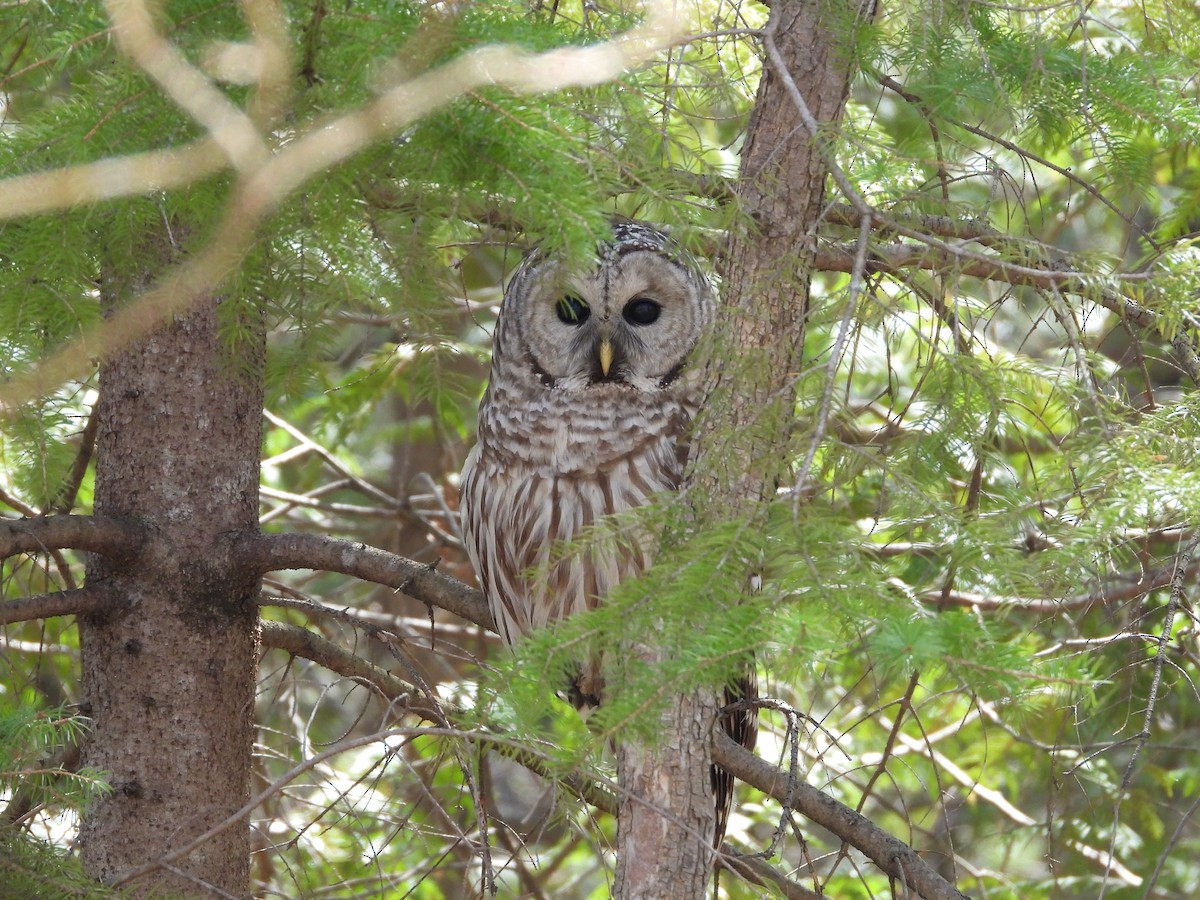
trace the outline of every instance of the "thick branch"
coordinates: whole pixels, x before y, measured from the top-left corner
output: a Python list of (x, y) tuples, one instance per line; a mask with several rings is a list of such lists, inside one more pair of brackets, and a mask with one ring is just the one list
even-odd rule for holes
[(439, 573), (433, 568), (367, 545), (323, 536), (293, 533), (264, 535), (255, 533), (240, 536), (235, 553), (240, 562), (260, 574), (283, 569), (310, 569), (336, 572), (393, 588), (430, 606), (437, 606), (489, 630), (495, 630), (489, 610), (480, 592), (457, 580)]
[(965, 896), (928, 866), (912, 848), (880, 828), (864, 816), (808, 784), (798, 781), (741, 747), (718, 729), (714, 732), (713, 760), (740, 780), (761, 790), (782, 803), (790, 802), (792, 808), (865, 854), (889, 876), (901, 879), (924, 900), (965, 900)]
[(71, 549), (94, 553), (120, 560), (128, 560), (140, 551), (148, 536), (146, 528), (132, 520), (109, 517), (60, 515), (25, 519), (0, 521), (0, 560), (21, 553), (40, 553), (56, 549)]
[(8, 601), (0, 603), (0, 625), (33, 620), (90, 613), (113, 606), (114, 600), (110, 592), (99, 586), (90, 586)]

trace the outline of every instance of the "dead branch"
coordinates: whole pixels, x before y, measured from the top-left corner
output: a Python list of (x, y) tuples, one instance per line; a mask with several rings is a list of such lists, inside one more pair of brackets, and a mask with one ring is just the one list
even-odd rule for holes
[[(408, 712), (446, 728), (469, 720), (451, 706), (439, 703), (438, 710), (426, 703), (412, 701), (422, 692), (402, 677), (372, 664), (334, 642), (302, 627), (262, 620), (262, 646), (286, 651), (294, 656), (310, 660), (334, 672), (374, 688), (382, 697), (394, 703), (397, 712)], [(549, 780), (561, 785), (573, 796), (608, 814), (616, 815), (618, 798), (597, 780), (581, 772), (564, 774), (552, 770), (545, 757), (534, 749), (499, 739), (491, 740), (484, 734), (476, 734), (477, 739), (488, 741), (490, 748)], [(801, 900), (818, 900), (819, 895), (790, 879), (762, 860), (741, 856), (725, 845), (723, 852), (728, 869), (756, 884), (768, 884), (777, 887), (785, 897)]]
[(427, 605), (442, 608), (489, 630), (494, 630), (490, 613), (480, 592), (453, 578), (441, 574), (431, 567), (364, 544), (318, 535), (288, 533), (284, 534), (251, 534), (239, 536), (234, 552), (240, 563), (261, 574), (282, 569), (312, 569), (341, 573), (393, 588)]
[(113, 607), (116, 601), (110, 592), (100, 585), (79, 588), (17, 599), (0, 603), (0, 625), (72, 615), (80, 615)]
[[(927, 244), (902, 243), (873, 247), (865, 268), (868, 272), (895, 275), (906, 269), (921, 269), (1043, 289), (1053, 288), (1090, 299), (1127, 321), (1144, 329), (1162, 332), (1162, 318), (1150, 308), (1114, 290), (1097, 286), (1104, 278), (1073, 269), (1039, 268), (1010, 262), (998, 257), (956, 251), (939, 241)], [(855, 267), (855, 251), (847, 246), (826, 246), (818, 250), (813, 265), (818, 270), (851, 273)], [(1200, 361), (1195, 342), (1186, 331), (1178, 331), (1170, 339), (1181, 365), (1193, 382), (1200, 385)], [(1135, 276), (1110, 276), (1116, 280), (1146, 283), (1148, 275), (1139, 274)]]
[(0, 560), (21, 553), (42, 553), (59, 549), (70, 549), (94, 553), (120, 560), (128, 560), (140, 553), (149, 535), (141, 524), (129, 519), (75, 515), (54, 515), (14, 520), (0, 520)]
[(914, 849), (877, 826), (871, 820), (807, 783), (797, 780), (746, 750), (718, 730), (713, 731), (713, 760), (740, 780), (757, 788), (782, 803), (790, 801), (792, 808), (866, 855), (889, 876), (900, 879), (925, 900), (965, 900), (966, 896), (929, 867)]

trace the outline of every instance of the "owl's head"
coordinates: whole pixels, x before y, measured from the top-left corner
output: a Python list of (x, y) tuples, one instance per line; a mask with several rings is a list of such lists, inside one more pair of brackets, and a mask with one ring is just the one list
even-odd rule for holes
[(646, 224), (625, 220), (613, 224), (613, 238), (598, 247), (596, 265), (588, 271), (572, 271), (559, 261), (534, 251), (524, 262), (505, 291), (493, 358), (531, 374), (546, 387), (577, 392), (604, 385), (621, 385), (652, 392), (668, 388), (681, 374), (685, 361), (714, 315), (715, 296), (707, 279), (667, 234)]

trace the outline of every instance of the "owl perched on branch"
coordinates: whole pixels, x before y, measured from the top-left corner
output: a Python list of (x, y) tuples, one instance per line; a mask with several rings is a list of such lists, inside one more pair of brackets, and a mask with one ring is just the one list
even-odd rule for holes
[[(466, 546), (502, 638), (509, 644), (559, 619), (596, 607), (622, 582), (650, 566), (650, 548), (602, 545), (563, 555), (553, 553), (555, 546), (572, 540), (603, 517), (644, 505), (654, 494), (679, 488), (687, 458), (686, 431), (700, 401), (699, 373), (686, 370), (688, 357), (715, 314), (715, 295), (707, 279), (665, 233), (645, 224), (618, 220), (592, 271), (575, 272), (535, 251), (524, 260), (505, 291), (495, 336), (490, 381), (479, 411), (478, 441), (463, 470), (461, 509)], [(576, 707), (597, 705), (604, 695), (600, 660), (585, 660), (569, 690)], [(732, 776), (714, 767), (712, 777), (717, 812), (716, 846), (723, 837), (732, 795)], [(726, 714), (721, 724), (734, 739), (752, 749), (757, 729), (753, 711)], [(726, 689), (727, 701), (753, 696), (752, 677)]]

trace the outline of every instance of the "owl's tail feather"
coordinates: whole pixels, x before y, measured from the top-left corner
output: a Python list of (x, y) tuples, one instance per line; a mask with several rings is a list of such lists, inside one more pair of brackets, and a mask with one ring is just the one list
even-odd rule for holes
[(578, 710), (584, 713), (600, 705), (604, 690), (604, 681), (598, 671), (598, 666), (593, 665), (581, 669), (580, 673), (571, 678), (567, 691), (567, 699)]
[[(714, 840), (714, 848), (719, 850), (725, 835), (734, 794), (734, 776), (714, 764), (711, 769), (711, 782), (715, 799), (716, 817)], [(720, 719), (720, 726), (730, 738), (748, 750), (753, 751), (757, 743), (758, 727), (758, 716), (757, 709), (750, 707), (723, 712)], [(751, 664), (745, 675), (726, 687), (724, 693), (727, 706), (746, 700), (755, 700), (758, 696), (758, 684), (756, 669)]]
[[(598, 666), (582, 667), (580, 673), (571, 679), (566, 697), (585, 718), (590, 711), (601, 704), (605, 680), (599, 675)], [(715, 805), (714, 849), (719, 850), (725, 835), (734, 795), (734, 776), (718, 766), (712, 765), (710, 773)], [(758, 710), (752, 707), (722, 712), (719, 723), (727, 735), (750, 752), (756, 748), (758, 731)], [(758, 683), (756, 669), (751, 665), (743, 676), (725, 687), (724, 696), (726, 706), (758, 698)]]

